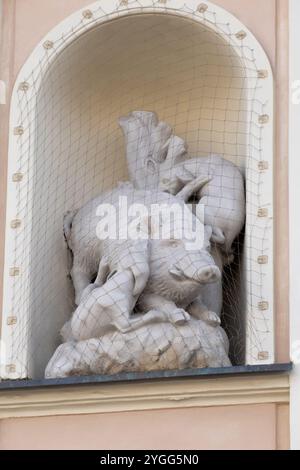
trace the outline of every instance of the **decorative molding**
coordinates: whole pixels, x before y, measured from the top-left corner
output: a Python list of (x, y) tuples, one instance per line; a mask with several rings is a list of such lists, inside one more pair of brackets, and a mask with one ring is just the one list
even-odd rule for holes
[(130, 383), (68, 386), (60, 386), (53, 388), (20, 389), (0, 391), (0, 419), (26, 417), (104, 413), (176, 408), (205, 407), (269, 403), (289, 403), (289, 374), (272, 374), (264, 376), (251, 375), (240, 377), (225, 377), (205, 379), (194, 379), (153, 381)]

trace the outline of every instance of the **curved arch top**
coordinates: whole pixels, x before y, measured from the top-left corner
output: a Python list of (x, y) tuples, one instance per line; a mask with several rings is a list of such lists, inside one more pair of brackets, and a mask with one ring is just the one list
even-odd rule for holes
[[(45, 48), (48, 49), (48, 65), (59, 52), (69, 45), (72, 41), (91, 29), (103, 23), (129, 15), (151, 13), (170, 14), (188, 18), (200, 23), (223, 37), (235, 50), (240, 57), (252, 57), (258, 70), (262, 69), (268, 71), (268, 76), (272, 79), (272, 69), (268, 57), (261, 44), (247, 27), (235, 16), (223, 8), (209, 1), (193, 0), (119, 0), (113, 2), (109, 0), (98, 0), (72, 14), (47, 33), (30, 55), (21, 69), (16, 80), (16, 85), (25, 78), (29, 76), (35, 64), (44, 56)], [(56, 51), (53, 55), (52, 47)]]

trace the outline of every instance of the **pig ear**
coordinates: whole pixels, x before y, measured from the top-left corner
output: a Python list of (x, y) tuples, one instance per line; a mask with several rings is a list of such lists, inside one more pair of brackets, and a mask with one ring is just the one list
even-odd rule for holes
[(166, 160), (170, 163), (168, 164), (175, 165), (180, 163), (187, 158), (187, 151), (188, 150), (186, 142), (181, 138), (175, 135), (172, 135), (169, 140), (168, 151), (167, 157)]
[(177, 174), (177, 178), (183, 186), (195, 179), (194, 175), (184, 167), (183, 166), (182, 171), (178, 176)]

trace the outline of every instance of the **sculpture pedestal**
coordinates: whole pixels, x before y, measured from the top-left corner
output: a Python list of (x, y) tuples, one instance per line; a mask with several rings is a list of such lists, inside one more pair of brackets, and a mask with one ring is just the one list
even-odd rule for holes
[(201, 320), (192, 318), (181, 326), (168, 323), (160, 323), (144, 326), (137, 330), (124, 334), (118, 331), (107, 334), (101, 338), (95, 338), (84, 341), (63, 343), (58, 347), (46, 368), (45, 377), (50, 378), (66, 377), (74, 375), (109, 375), (124, 372), (132, 372), (179, 369), (217, 367), (225, 367), (231, 365), (228, 355), (228, 340), (223, 328), (211, 326)]

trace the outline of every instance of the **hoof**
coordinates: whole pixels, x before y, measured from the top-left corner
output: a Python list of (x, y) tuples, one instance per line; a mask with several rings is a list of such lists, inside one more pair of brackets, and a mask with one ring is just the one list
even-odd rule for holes
[(179, 326), (183, 325), (188, 321), (190, 320), (190, 315), (183, 309), (181, 309), (177, 308), (170, 316), (170, 321), (174, 324)]
[(206, 311), (201, 315), (200, 319), (210, 325), (215, 327), (220, 326), (221, 322), (221, 321), (218, 315), (214, 312), (210, 311)]

